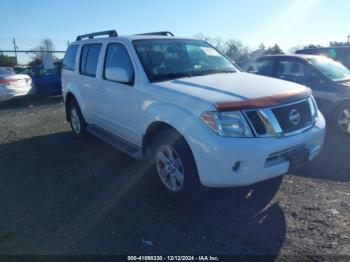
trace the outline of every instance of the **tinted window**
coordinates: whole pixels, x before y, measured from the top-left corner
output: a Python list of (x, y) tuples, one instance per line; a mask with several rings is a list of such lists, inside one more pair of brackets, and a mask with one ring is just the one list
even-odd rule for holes
[(82, 51), (81, 55), (80, 72), (82, 74), (92, 76), (96, 76), (97, 65), (100, 52), (102, 44), (90, 44), (88, 45), (84, 45)]
[[(121, 44), (110, 44), (108, 47), (106, 56), (105, 61), (105, 66), (104, 71), (109, 68), (122, 68), (126, 71), (128, 75), (133, 77), (134, 75), (134, 70), (128, 53), (125, 47)], [(110, 80), (105, 76), (104, 75), (105, 79)]]
[(298, 83), (302, 84), (306, 84), (310, 82), (311, 81), (315, 81), (320, 80), (319, 76), (317, 74), (311, 67), (304, 63), (300, 61), (296, 60), (292, 59), (294, 60), (284, 60), (280, 61), (277, 67), (277, 77), (281, 79)]
[(287, 60), (285, 61), (280, 61), (278, 65), (277, 72), (277, 77), (281, 79), (295, 82), (300, 83), (304, 81), (306, 75), (306, 71), (305, 66), (304, 64), (298, 61), (292, 60)]
[(52, 69), (48, 69), (42, 68), (37, 72), (37, 75), (40, 77), (48, 76), (59, 75), (60, 73), (60, 66), (59, 64), (55, 64), (53, 68)]
[(272, 60), (259, 60), (261, 61), (257, 61), (252, 64), (247, 68), (247, 72), (261, 75), (268, 76), (272, 76), (273, 72), (273, 64), (274, 64)]
[(69, 46), (65, 54), (64, 60), (63, 63), (63, 68), (69, 70), (74, 70), (76, 57), (77, 52), (78, 48), (78, 45), (73, 45)]

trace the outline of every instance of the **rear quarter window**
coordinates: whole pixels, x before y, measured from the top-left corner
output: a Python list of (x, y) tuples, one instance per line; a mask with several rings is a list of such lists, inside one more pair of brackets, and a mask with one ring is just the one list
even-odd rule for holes
[(78, 47), (78, 45), (72, 45), (70, 46), (69, 46), (65, 54), (65, 56), (63, 62), (63, 67), (64, 69), (74, 71), (76, 58)]

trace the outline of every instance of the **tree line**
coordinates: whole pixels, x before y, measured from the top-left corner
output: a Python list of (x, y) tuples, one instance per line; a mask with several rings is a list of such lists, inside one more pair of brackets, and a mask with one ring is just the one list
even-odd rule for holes
[[(202, 34), (198, 34), (193, 37), (199, 39), (204, 40), (208, 42), (227, 56), (234, 61), (238, 65), (242, 67), (258, 58), (259, 57), (264, 55), (279, 54), (285, 54), (278, 44), (268, 47), (261, 43), (257, 49), (252, 49), (248, 46), (244, 44), (240, 40), (236, 39), (223, 40), (222, 38), (218, 37), (212, 37), (206, 36)], [(38, 65), (42, 64), (43, 56), (45, 53), (45, 51), (55, 51), (55, 46), (52, 40), (48, 38), (46, 38), (41, 41), (39, 45), (31, 51), (28, 55), (30, 58), (28, 65), (31, 66)], [(4, 54), (0, 53), (0, 66), (7, 67), (11, 67), (16, 66), (16, 62), (10, 57)], [(289, 49), (287, 53), (293, 53), (299, 49), (316, 48), (325, 47), (317, 44), (310, 44), (305, 46), (296, 46)], [(349, 46), (349, 42), (338, 42), (334, 41), (330, 43), (329, 47), (338, 46)], [(53, 61), (58, 58), (53, 57)]]

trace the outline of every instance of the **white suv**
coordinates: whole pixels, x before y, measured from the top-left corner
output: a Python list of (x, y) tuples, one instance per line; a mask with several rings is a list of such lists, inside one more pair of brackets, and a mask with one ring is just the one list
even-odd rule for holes
[[(80, 36), (69, 46), (63, 62), (62, 83), (67, 118), (75, 135), (82, 136), (89, 132), (136, 159), (147, 158), (160, 184), (170, 195), (187, 198), (203, 186), (210, 187), (229, 187), (249, 185), (287, 173), (297, 171), (319, 153), (323, 143), (325, 131), (325, 119), (318, 110), (309, 88), (290, 82), (241, 72), (231, 61), (214, 48), (204, 41), (174, 37), (170, 32), (161, 32), (129, 36), (118, 36), (114, 30)], [(107, 37), (95, 37), (107, 34)]]

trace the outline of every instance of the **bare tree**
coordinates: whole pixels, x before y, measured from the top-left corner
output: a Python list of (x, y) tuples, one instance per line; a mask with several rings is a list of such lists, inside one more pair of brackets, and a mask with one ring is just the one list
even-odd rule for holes
[(52, 52), (55, 51), (55, 47), (53, 42), (50, 38), (46, 38), (41, 41), (40, 45), (33, 49), (32, 52), (29, 53), (29, 57), (30, 55), (32, 61), (36, 61), (38, 64), (38, 61), (43, 61), (43, 57), (46, 56), (52, 56), (52, 61), (55, 58)]
[(236, 64), (240, 66), (244, 66), (251, 58), (251, 51), (248, 46), (244, 44), (239, 40), (235, 39), (231, 39), (231, 40), (226, 41), (225, 46), (226, 46), (225, 50), (225, 54), (233, 60)]
[(222, 52), (226, 51), (225, 50), (225, 45), (226, 45), (224, 40), (220, 37), (213, 37), (205, 36), (205, 35), (201, 33), (199, 34), (194, 35), (194, 38), (206, 41), (207, 42)]

